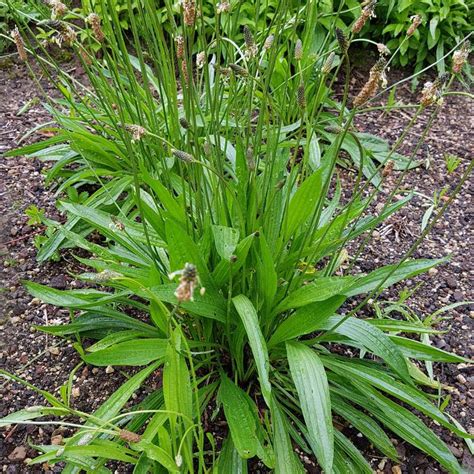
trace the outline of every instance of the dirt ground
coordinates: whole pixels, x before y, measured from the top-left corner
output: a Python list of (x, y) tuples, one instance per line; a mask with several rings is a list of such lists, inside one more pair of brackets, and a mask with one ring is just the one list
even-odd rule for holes
[[(57, 218), (54, 192), (45, 187), (41, 162), (23, 157), (12, 158), (0, 157), (0, 366), (39, 387), (57, 394), (60, 386), (66, 382), (72, 369), (81, 362), (71, 345), (33, 330), (33, 324), (57, 324), (68, 320), (67, 312), (44, 304), (27, 294), (20, 282), (25, 279), (48, 284), (59, 289), (78, 287), (72, 275), (79, 267), (70, 252), (63, 252), (60, 261), (38, 264), (35, 259), (34, 237), (42, 230), (28, 225), (25, 210), (32, 205), (45, 210), (46, 214)], [(450, 254), (451, 260), (448, 264), (406, 283), (409, 288), (423, 284), (408, 301), (411, 308), (423, 317), (444, 306), (454, 302), (474, 300), (472, 289), (472, 198), (474, 187), (471, 177), (443, 219), (417, 250), (414, 257), (438, 257)], [(474, 125), (471, 111), (472, 105), (466, 97), (449, 96), (418, 156), (425, 165), (409, 172), (404, 183), (406, 187), (428, 196), (446, 186), (452, 191), (472, 157)], [(39, 102), (37, 90), (23, 65), (10, 64), (0, 68), (0, 155), (19, 144), (20, 139), (29, 129), (50, 119)], [(378, 229), (366, 252), (356, 265), (362, 271), (370, 271), (376, 267), (396, 261), (419, 235), (421, 222), (427, 200), (418, 194), (412, 203)], [(35, 472), (48, 472), (48, 467), (34, 469), (25, 466), (24, 461), (35, 456), (35, 451), (28, 444), (47, 444), (61, 431), (48, 426), (15, 426), (0, 433), (0, 463), (6, 473)], [(452, 398), (447, 410), (467, 429), (473, 429), (474, 401), (474, 368), (465, 364), (435, 365), (435, 375), (452, 388)], [(90, 413), (125, 379), (119, 369), (112, 372), (83, 365), (74, 378), (74, 406)], [(448, 312), (442, 328), (450, 331), (432, 338), (434, 346), (468, 357), (472, 356), (474, 346), (473, 331), (474, 303)], [(431, 473), (442, 472), (436, 463), (404, 443), (396, 442), (403, 461), (399, 468), (384, 458), (371, 457), (375, 470), (386, 473)], [(358, 119), (358, 130), (381, 135), (394, 142), (414, 112), (407, 109), (385, 115), (375, 112)], [(0, 417), (29, 405), (42, 404), (42, 398), (33, 391), (17, 384), (0, 381)], [(463, 441), (432, 425), (469, 473), (474, 471), (474, 461)], [(413, 149), (427, 120), (425, 115), (404, 141), (402, 151), (408, 153)], [(460, 165), (454, 173), (446, 174), (445, 157), (448, 153), (460, 157)], [(407, 103), (415, 97), (407, 84), (398, 88), (397, 99)], [(398, 285), (383, 294), (383, 298), (396, 301), (403, 286)], [(355, 91), (359, 90), (364, 74), (355, 75), (352, 86)], [(399, 175), (395, 171), (386, 184), (387, 193)], [(25, 143), (45, 138), (36, 133), (27, 139)], [(362, 445), (357, 437), (354, 441), (370, 453), (370, 447)], [(350, 173), (343, 173), (345, 181), (353, 179)], [(53, 95), (47, 82), (43, 81), (44, 88)], [(49, 472), (61, 472), (58, 465)], [(118, 472), (129, 472), (119, 467)]]

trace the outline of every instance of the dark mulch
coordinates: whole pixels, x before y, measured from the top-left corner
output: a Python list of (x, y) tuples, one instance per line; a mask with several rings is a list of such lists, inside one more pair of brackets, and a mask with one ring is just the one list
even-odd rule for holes
[[(60, 289), (75, 287), (74, 279), (69, 273), (77, 272), (79, 267), (70, 253), (63, 252), (61, 261), (38, 264), (35, 259), (34, 236), (41, 230), (28, 225), (24, 210), (33, 204), (45, 210), (48, 215), (58, 217), (54, 207), (55, 195), (43, 186), (42, 163), (31, 159), (3, 157), (0, 162), (0, 326), (1, 331), (0, 360), (2, 368), (24, 378), (29, 382), (56, 394), (80, 359), (72, 347), (32, 329), (33, 324), (57, 324), (68, 320), (67, 312), (41, 303), (27, 294), (20, 283), (24, 279), (44, 283)], [(424, 284), (408, 302), (421, 317), (455, 301), (472, 300), (470, 252), (473, 183), (471, 179), (466, 185), (445, 216), (415, 253), (414, 257), (436, 257), (452, 254), (450, 263), (404, 284), (412, 289), (419, 281)], [(405, 187), (430, 196), (445, 185), (451, 190), (472, 157), (473, 122), (468, 99), (450, 96), (418, 156), (430, 166), (411, 171), (406, 178)], [(0, 154), (18, 145), (19, 138), (29, 129), (50, 119), (40, 105), (35, 105), (21, 115), (17, 115), (19, 110), (38, 94), (23, 65), (11, 64), (0, 68)], [(359, 265), (362, 271), (397, 261), (419, 234), (424, 200), (417, 196), (409, 206), (378, 229)], [(4, 473), (45, 472), (41, 469), (26, 468), (24, 461), (36, 455), (27, 443), (47, 444), (61, 432), (50, 426), (14, 426), (0, 435), (0, 456)], [(473, 428), (474, 388), (474, 375), (472, 367), (461, 365), (435, 365), (435, 375), (452, 388), (448, 411), (468, 429)], [(97, 408), (124, 379), (125, 375), (116, 370), (107, 374), (105, 369), (82, 366), (75, 376), (73, 404), (76, 408), (90, 412)], [(433, 345), (469, 357), (474, 347), (472, 336), (474, 306), (470, 304), (449, 312), (450, 319), (441, 326), (451, 331), (433, 338)], [(413, 112), (395, 111), (388, 115), (373, 112), (357, 120), (359, 130), (381, 135), (394, 141)], [(0, 386), (0, 417), (26, 406), (43, 404), (43, 399), (33, 391), (16, 384), (2, 382)], [(407, 445), (396, 442), (402, 459), (401, 472), (431, 474), (440, 470), (436, 463)], [(438, 427), (433, 426), (467, 470), (474, 473), (473, 459), (464, 443)], [(404, 141), (402, 152), (410, 152), (422, 132), (425, 115)], [(462, 161), (455, 173), (447, 176), (443, 157), (448, 153), (461, 157)], [(372, 457), (374, 468), (386, 473), (399, 472), (398, 468), (385, 459)], [(407, 84), (398, 89), (397, 98), (407, 103), (414, 98)], [(365, 73), (355, 73), (352, 89), (357, 92), (363, 82)], [(402, 288), (399, 284), (382, 295), (395, 301)], [(399, 173), (394, 173), (387, 182), (385, 192), (389, 192)], [(351, 173), (343, 172), (343, 179), (347, 183), (354, 179)], [(47, 91), (53, 93), (47, 82), (42, 82)], [(45, 138), (35, 134), (28, 141)], [(394, 72), (393, 76), (402, 77), (402, 73)]]

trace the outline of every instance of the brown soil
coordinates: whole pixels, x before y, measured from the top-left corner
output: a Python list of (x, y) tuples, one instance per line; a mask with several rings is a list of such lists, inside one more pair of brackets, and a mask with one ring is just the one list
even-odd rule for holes
[[(35, 259), (34, 237), (42, 230), (28, 225), (24, 210), (33, 204), (46, 211), (47, 215), (58, 217), (54, 204), (54, 191), (45, 188), (41, 162), (24, 158), (3, 158), (0, 162), (0, 326), (1, 333), (0, 360), (2, 368), (23, 378), (41, 388), (57, 394), (59, 387), (67, 381), (70, 371), (81, 362), (71, 345), (32, 330), (32, 324), (57, 324), (68, 320), (67, 312), (44, 304), (30, 297), (21, 285), (23, 279), (44, 283), (60, 289), (78, 287), (70, 273), (78, 272), (78, 264), (69, 252), (63, 252), (59, 261), (39, 265)], [(410, 306), (422, 317), (450, 303), (474, 299), (470, 282), (472, 276), (470, 252), (473, 182), (467, 183), (445, 216), (415, 253), (414, 257), (437, 257), (451, 254), (451, 262), (404, 285), (412, 288), (421, 281), (423, 285), (409, 300)], [(473, 120), (470, 114), (470, 104), (466, 98), (451, 96), (447, 100), (418, 158), (428, 165), (407, 173), (405, 186), (429, 196), (446, 185), (451, 192), (472, 157)], [(0, 154), (17, 146), (20, 138), (27, 130), (50, 119), (41, 105), (34, 105), (21, 115), (17, 114), (23, 105), (38, 95), (23, 65), (13, 64), (0, 70)], [(420, 233), (420, 226), (426, 200), (417, 195), (409, 206), (378, 229), (358, 267), (362, 272), (396, 261)], [(5, 473), (45, 472), (26, 467), (23, 461), (36, 455), (27, 443), (48, 444), (59, 431), (47, 426), (15, 426), (0, 434), (0, 459)], [(434, 365), (435, 375), (454, 388), (448, 410), (466, 429), (473, 429), (474, 397), (474, 371), (466, 365)], [(104, 368), (83, 367), (78, 370), (73, 386), (79, 390), (73, 399), (74, 407), (90, 412), (97, 408), (126, 377), (118, 371), (106, 373)], [(441, 325), (450, 332), (432, 338), (435, 346), (469, 357), (474, 346), (472, 335), (474, 308), (472, 304), (448, 312), (449, 319)], [(393, 142), (409, 119), (411, 111), (395, 111), (387, 115), (372, 113), (358, 120), (359, 130), (382, 135)], [(15, 383), (0, 382), (0, 417), (24, 407), (44, 403), (40, 395)], [(441, 471), (437, 464), (404, 443), (398, 442), (397, 447), (403, 460), (401, 473), (431, 473)], [(474, 473), (473, 459), (464, 443), (438, 427), (433, 426), (467, 470)], [(402, 151), (408, 153), (415, 145), (427, 120), (424, 116), (404, 142)], [(453, 174), (447, 175), (443, 156), (449, 153), (461, 157), (461, 164)], [(397, 472), (397, 468), (385, 459), (372, 456), (374, 468), (386, 473)], [(408, 86), (398, 88), (397, 99), (407, 103), (414, 98)], [(403, 286), (399, 285), (383, 294), (382, 298), (396, 300)], [(359, 90), (364, 76), (363, 72), (352, 85), (354, 91)], [(386, 184), (386, 193), (399, 175), (395, 171)], [(33, 134), (26, 142), (42, 139), (41, 135)], [(346, 171), (343, 179), (348, 183), (354, 177)], [(44, 88), (51, 93), (48, 83), (44, 81)], [(53, 469), (59, 473), (60, 465)]]

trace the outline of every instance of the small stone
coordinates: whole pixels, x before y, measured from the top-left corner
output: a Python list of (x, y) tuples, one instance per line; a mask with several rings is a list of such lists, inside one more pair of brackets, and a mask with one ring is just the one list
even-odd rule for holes
[(401, 467), (397, 465), (398, 466), (393, 466), (392, 469), (392, 473), (395, 474), (402, 474), (402, 472)]
[(437, 269), (433, 267), (434, 268), (430, 268), (428, 272), (429, 275), (435, 275), (439, 272), (438, 271)]
[(49, 283), (50, 286), (56, 289), (65, 289), (67, 286), (67, 281), (64, 275), (58, 275), (51, 278), (51, 279)]
[(26, 457), (27, 453), (26, 452), (26, 448), (22, 446), (18, 446), (12, 451), (8, 457), (9, 461), (23, 461)]
[(56, 435), (51, 438), (51, 444), (54, 445), (61, 445), (63, 440), (63, 436), (61, 435)]
[(446, 283), (449, 288), (454, 289), (457, 287), (457, 283), (456, 279), (450, 276), (446, 278)]
[(466, 379), (462, 374), (458, 374), (456, 377), (456, 378), (460, 383), (464, 385), (464, 383), (465, 385), (467, 381)]
[(35, 297), (35, 298), (32, 299), (30, 303), (32, 305), (37, 305), (41, 304), (41, 300), (40, 299)]
[(114, 372), (114, 368), (111, 366), (107, 366), (105, 370), (105, 373), (108, 374), (112, 373)]
[(16, 236), (18, 233), (18, 227), (15, 226), (11, 228), (10, 233), (12, 237)]
[(454, 446), (449, 446), (450, 451), (452, 452), (455, 457), (460, 458), (462, 457), (463, 451)]
[(92, 370), (92, 372), (95, 376), (99, 371), (100, 370), (96, 367), (95, 366)]
[(73, 389), (72, 387), (71, 394), (74, 398), (78, 398), (80, 395), (80, 391), (79, 387), (74, 387)]
[(384, 468), (386, 464), (387, 460), (388, 459), (384, 458), (379, 462), (378, 467), (378, 469), (382, 471), (383, 471)]
[(458, 302), (463, 300), (464, 298), (464, 296), (462, 292), (460, 291), (455, 291), (453, 294), (453, 296), (454, 300)]
[(50, 346), (48, 349), (48, 351), (53, 355), (57, 355), (55, 356), (59, 355), (60, 351), (58, 347), (54, 346)]

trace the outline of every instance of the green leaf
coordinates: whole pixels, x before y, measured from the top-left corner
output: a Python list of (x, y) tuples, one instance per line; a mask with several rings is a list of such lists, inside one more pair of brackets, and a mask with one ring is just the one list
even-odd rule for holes
[[(227, 311), (225, 300), (222, 295), (211, 289), (206, 289), (205, 295), (200, 295), (197, 291), (194, 296), (194, 301), (180, 303), (180, 306), (191, 314), (194, 314), (224, 322), (226, 321)], [(159, 300), (176, 305), (179, 303), (174, 293), (178, 287), (177, 283), (165, 284), (167, 285), (152, 286), (149, 290)], [(148, 298), (147, 292), (143, 292), (141, 296)]]
[(256, 421), (249, 404), (248, 395), (231, 381), (226, 375), (221, 374), (221, 383), (219, 393), (219, 398), (223, 405), (226, 418), (230, 431), (233, 443), (237, 451), (242, 458), (247, 459), (253, 457), (257, 454), (257, 447), (259, 443), (256, 433)]
[(240, 456), (232, 441), (232, 437), (228, 436), (224, 442), (217, 462), (217, 469), (216, 473), (248, 474), (247, 464), (247, 461)]
[(298, 228), (305, 223), (308, 218), (313, 215), (314, 212), (319, 201), (322, 189), (322, 171), (320, 168), (302, 183), (293, 196), (290, 202), (287, 213), (288, 218), (284, 234), (284, 240), (286, 241), (293, 236)]
[(230, 227), (214, 225), (213, 224), (212, 229), (216, 249), (220, 257), (225, 260), (229, 261), (234, 253), (236, 248), (239, 241), (239, 231)]
[(88, 363), (99, 366), (117, 365), (120, 366), (136, 366), (145, 365), (151, 362), (162, 358), (165, 356), (168, 343), (167, 339), (148, 338), (122, 342), (100, 350), (84, 355), (83, 360)]
[(413, 277), (419, 274), (427, 271), (434, 266), (447, 262), (448, 259), (444, 258), (440, 259), (422, 259), (404, 262), (400, 264), (391, 265), (380, 268), (363, 277), (358, 278), (356, 282), (343, 293), (348, 297), (370, 292), (376, 289), (384, 289), (402, 280)]
[(294, 451), (288, 431), (288, 422), (274, 399), (272, 401), (272, 417), (274, 436), (273, 440), (276, 459), (275, 466), (275, 474), (303, 474), (305, 471)]
[(339, 431), (335, 429), (335, 444), (337, 449), (341, 449), (351, 460), (353, 464), (352, 472), (359, 474), (373, 474), (373, 471), (370, 465), (365, 459), (360, 452), (347, 437), (346, 437)]
[(68, 408), (56, 407), (32, 406), (25, 409), (17, 411), (6, 416), (0, 419), (0, 427), (4, 427), (10, 425), (17, 424), (21, 424), (26, 421), (33, 420), (45, 416), (64, 416), (71, 412)]
[(424, 414), (428, 416), (442, 425), (457, 433), (460, 437), (464, 434), (458, 431), (458, 429), (448, 421), (447, 417), (434, 405), (429, 401), (421, 391), (411, 386), (401, 383), (382, 370), (360, 365), (349, 360), (339, 361), (325, 357), (322, 358), (323, 364), (340, 375), (351, 380), (357, 380), (365, 384), (369, 384), (410, 405)]
[(376, 447), (385, 455), (394, 460), (398, 460), (398, 454), (390, 439), (379, 425), (370, 417), (350, 404), (345, 402), (342, 398), (334, 394), (331, 394), (332, 410), (339, 415), (344, 418), (359, 431)]
[(129, 292), (113, 293), (102, 292), (95, 290), (59, 290), (43, 285), (29, 281), (24, 281), (23, 283), (29, 293), (47, 303), (56, 306), (71, 308), (88, 308), (101, 306), (102, 304), (116, 300), (124, 296), (129, 294)]
[(178, 473), (181, 471), (177, 466), (176, 463), (168, 453), (162, 448), (148, 441), (141, 441), (140, 444), (140, 450), (143, 450), (149, 458), (157, 462), (167, 469), (168, 471)]
[(361, 385), (360, 389), (364, 395), (361, 401), (365, 407), (369, 409), (377, 418), (396, 434), (400, 436), (416, 447), (434, 458), (451, 473), (456, 474), (462, 474), (463, 472), (454, 456), (447, 446), (428, 428), (427, 428), (417, 416), (381, 394), (367, 385)]
[(165, 223), (167, 241), (168, 245), (170, 261), (170, 267), (172, 271), (182, 270), (187, 262), (196, 266), (201, 283), (206, 289), (213, 290), (215, 286), (210, 275), (206, 264), (202, 256), (198, 246), (188, 234), (181, 225), (169, 218)]
[(320, 325), (318, 329), (332, 331), (330, 330), (342, 321), (344, 322), (334, 329), (335, 333), (345, 336), (360, 344), (369, 351), (381, 358), (389, 366), (405, 381), (410, 384), (413, 383), (410, 376), (405, 358), (397, 345), (393, 343), (391, 339), (379, 329), (363, 320), (352, 317), (345, 319), (341, 316), (333, 316), (326, 321), (324, 325)]
[(391, 340), (397, 345), (404, 354), (407, 357), (418, 360), (424, 360), (436, 362), (459, 363), (469, 363), (469, 360), (456, 354), (452, 353), (427, 345), (415, 340), (397, 336), (390, 336)]
[(356, 278), (351, 276), (347, 276), (345, 277), (325, 277), (317, 278), (314, 282), (304, 286), (290, 293), (274, 310), (275, 313), (281, 313), (289, 309), (302, 307), (311, 303), (323, 301), (337, 295), (345, 295), (348, 289), (356, 280)]
[(265, 341), (259, 325), (258, 316), (252, 302), (244, 295), (238, 295), (232, 299), (235, 307), (242, 321), (246, 331), (250, 347), (256, 363), (261, 388), (263, 396), (268, 406), (270, 402), (271, 387), (269, 379), (269, 364), (268, 353)]
[(310, 445), (322, 469), (329, 473), (332, 472), (334, 449), (334, 432), (332, 422), (330, 394), (324, 366), (315, 352), (301, 343), (287, 342), (286, 346), (291, 375), (295, 384), (303, 415), (308, 431)]
[(259, 251), (258, 259), (257, 276), (259, 284), (259, 290), (263, 297), (266, 305), (265, 308), (271, 305), (277, 289), (277, 281), (278, 277), (275, 268), (275, 264), (273, 259), (271, 250), (263, 233), (261, 232), (258, 240), (260, 253)]
[(125, 448), (121, 447), (86, 445), (88, 446), (66, 446), (60, 457), (60, 458), (77, 457), (83, 458), (84, 457), (93, 457), (104, 458), (108, 460), (115, 460), (127, 463), (134, 464), (137, 462), (137, 458), (123, 452)]
[(102, 350), (119, 343), (133, 339), (146, 336), (142, 332), (134, 330), (127, 330), (123, 331), (119, 331), (111, 334), (105, 337), (96, 343), (86, 349), (87, 352), (96, 352)]
[(313, 303), (301, 308), (291, 315), (280, 324), (271, 338), (268, 345), (270, 347), (293, 338), (313, 332), (326, 320), (335, 313), (345, 300), (345, 296), (335, 296), (326, 300)]
[(84, 430), (79, 431), (66, 442), (68, 446), (84, 444), (89, 442), (98, 436), (100, 432), (90, 432), (91, 427), (99, 426), (115, 417), (137, 389), (141, 386), (144, 381), (152, 372), (158, 368), (161, 362), (156, 362), (142, 370), (130, 378), (118, 389), (93, 413), (94, 418), (89, 418), (84, 425)]

